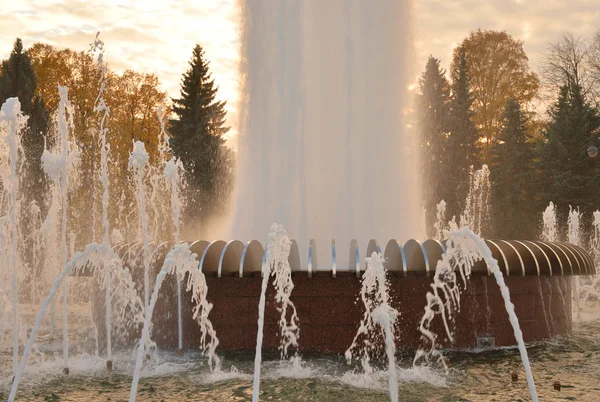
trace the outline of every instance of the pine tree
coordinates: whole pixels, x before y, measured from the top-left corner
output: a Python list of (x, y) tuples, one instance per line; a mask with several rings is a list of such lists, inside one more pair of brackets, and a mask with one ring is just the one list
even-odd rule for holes
[(462, 211), (468, 191), (470, 176), (470, 167), (479, 168), (479, 159), (480, 147), (478, 146), (479, 134), (472, 120), (474, 113), (472, 107), (473, 101), (467, 67), (466, 52), (463, 45), (458, 51), (458, 64), (453, 72), (452, 83), (452, 93), (449, 105), (448, 136), (445, 155), (447, 159), (445, 177), (451, 190), (447, 200), (448, 205), (447, 216), (459, 215)]
[(28, 116), (27, 128), (22, 135), (22, 145), (25, 161), (22, 168), (20, 190), (23, 195), (22, 202), (24, 206), (28, 206), (34, 199), (44, 215), (46, 205), (45, 194), (47, 194), (48, 182), (41, 163), (41, 157), (44, 147), (44, 136), (47, 132), (49, 127), (49, 114), (42, 99), (35, 94), (37, 85), (35, 74), (30, 58), (24, 51), (21, 39), (17, 39), (8, 60), (3, 60), (0, 78), (0, 104), (4, 103), (9, 97), (18, 97), (21, 104), (21, 110), (23, 114)]
[(585, 213), (591, 213), (593, 209), (598, 207), (598, 189), (600, 185), (600, 167), (595, 159), (589, 158), (586, 154), (587, 147), (595, 141), (594, 133), (600, 126), (600, 116), (597, 110), (586, 101), (578, 85), (562, 86), (558, 99), (549, 111), (550, 121), (544, 133), (544, 141), (540, 147), (540, 163), (542, 184), (541, 201), (543, 205), (551, 201), (555, 203), (564, 217), (569, 206), (578, 207)]
[(421, 92), (418, 105), (418, 119), (420, 131), (420, 142), (421, 161), (424, 184), (423, 188), (426, 213), (427, 227), (433, 227), (436, 211), (436, 204), (449, 196), (444, 178), (444, 162), (446, 130), (448, 115), (448, 105), (450, 94), (450, 86), (445, 76), (445, 72), (440, 66), (440, 60), (430, 56), (419, 82)]
[(534, 196), (534, 144), (528, 132), (529, 118), (515, 99), (509, 99), (505, 107), (499, 141), (491, 149), (491, 162), (490, 171), (492, 190), (492, 211), (494, 223), (494, 236), (513, 239), (531, 239), (535, 237), (536, 206)]
[(188, 71), (183, 75), (180, 98), (173, 100), (173, 111), (177, 118), (170, 121), (170, 144), (173, 154), (181, 160), (187, 172), (188, 189), (186, 214), (188, 218), (206, 218), (224, 210), (232, 183), (233, 167), (231, 153), (226, 147), (223, 136), (230, 130), (225, 125), (226, 117), (225, 102), (216, 100), (217, 89), (209, 71), (209, 62), (205, 59), (202, 47), (196, 44)]
[[(28, 213), (34, 201), (41, 211), (41, 218), (44, 219), (48, 209), (46, 196), (49, 192), (49, 183), (46, 175), (42, 168), (41, 157), (44, 147), (44, 135), (48, 133), (49, 123), (49, 114), (42, 99), (36, 93), (36, 79), (30, 58), (23, 50), (22, 40), (17, 39), (8, 60), (2, 62), (0, 74), (0, 105), (4, 103), (8, 98), (17, 97), (21, 104), (21, 110), (23, 114), (28, 116), (27, 125), (21, 136), (21, 143), (24, 160), (21, 165), (19, 173), (20, 182), (19, 186), (21, 210), (20, 229), (22, 233), (33, 233), (39, 223), (35, 221), (32, 215)], [(32, 275), (39, 275), (36, 271), (40, 266), (34, 267), (31, 253), (33, 238), (25, 235), (23, 239), (21, 260), (24, 264), (33, 268)]]

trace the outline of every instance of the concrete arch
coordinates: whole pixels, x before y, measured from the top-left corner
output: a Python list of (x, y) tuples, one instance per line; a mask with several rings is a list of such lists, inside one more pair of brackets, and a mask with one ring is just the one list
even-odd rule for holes
[[(498, 244), (501, 244), (505, 246), (503, 250), (508, 259), (508, 263), (512, 266), (516, 265), (517, 259), (521, 268), (520, 272), (522, 277), (526, 275), (525, 266), (524, 262), (519, 252), (515, 246), (509, 242), (505, 240), (497, 240)], [(516, 260), (515, 258), (516, 255)]]
[(567, 249), (573, 258), (573, 259), (577, 264), (577, 270), (572, 270), (574, 271), (573, 273), (577, 275), (584, 275), (586, 269), (585, 264), (585, 262), (570, 243), (560, 243), (563, 247)]
[(545, 250), (548, 257), (551, 263), (551, 275), (564, 275), (564, 270), (563, 261), (557, 252), (554, 247), (553, 247), (548, 242), (535, 242), (539, 247)]
[(405, 278), (407, 275), (407, 267), (406, 256), (404, 250), (402, 246), (397, 240), (394, 239), (389, 241), (385, 248), (384, 255), (385, 260), (384, 265), (388, 271), (397, 272), (401, 272)]
[(331, 241), (331, 245), (332, 265), (332, 277), (336, 277), (336, 252), (336, 246), (335, 239), (332, 239)]
[[(493, 250), (489, 246), (493, 246), (497, 251), (495, 255), (493, 251), (492, 251), (492, 255), (498, 262), (499, 267), (502, 271), (502, 267), (504, 267), (504, 273), (506, 276), (510, 276), (510, 269), (506, 255), (504, 252), (498, 245), (495, 241), (489, 240), (485, 240), (486, 243), (491, 250)], [(501, 260), (498, 256), (498, 253), (502, 258)]]
[(428, 263), (428, 259), (421, 244), (414, 239), (410, 239), (404, 244), (403, 248), (406, 258), (407, 270), (407, 274), (427, 274), (429, 270)]
[(299, 248), (297, 243), (295, 239), (291, 239), (290, 253), (288, 259), (288, 263), (289, 261), (291, 271), (300, 271), (301, 269), (301, 264)]
[(352, 239), (350, 243), (349, 258), (349, 271), (355, 271), (357, 277), (360, 277), (360, 260), (359, 247), (358, 243), (356, 239)]
[[(371, 257), (373, 252), (380, 253), (381, 253), (381, 249), (379, 243), (376, 239), (372, 239), (368, 242), (367, 246), (365, 258), (369, 258)], [(367, 269), (366, 260), (365, 261), (365, 270)]]
[(593, 263), (590, 264), (591, 260), (591, 259), (588, 254), (583, 251), (580, 247), (572, 244), (565, 243), (566, 247), (567, 246), (574, 251), (576, 255), (578, 255), (581, 259), (582, 264), (583, 268), (583, 272), (580, 271), (579, 275), (591, 275), (593, 270)]
[(586, 252), (582, 248), (578, 246), (572, 245), (572, 246), (584, 259), (586, 267), (586, 274), (589, 275), (595, 275), (595, 264), (590, 254)]
[(525, 275), (540, 276), (540, 266), (536, 255), (531, 248), (522, 242), (517, 240), (514, 240), (510, 242), (518, 251), (521, 258), (524, 263)]
[(548, 255), (536, 242), (530, 241), (525, 241), (525, 240), (521, 242), (529, 245), (530, 250), (536, 254), (536, 259), (540, 265), (538, 267), (539, 275), (548, 276), (552, 276), (552, 265), (550, 259)]
[(307, 267), (308, 271), (308, 277), (312, 277), (314, 270), (315, 272), (318, 268), (317, 261), (317, 255), (316, 244), (315, 239), (311, 239), (309, 242), (308, 255), (308, 263)]
[(244, 275), (249, 276), (256, 273), (261, 273), (264, 251), (262, 244), (258, 240), (253, 240), (246, 243), (240, 257), (239, 264), (239, 274), (242, 278)]
[[(566, 264), (569, 268), (569, 273), (568, 271), (569, 276), (574, 274), (574, 264), (570, 257), (568, 255), (572, 253), (567, 253), (560, 243), (556, 242), (551, 243), (551, 244), (555, 249), (556, 250), (560, 251), (562, 254), (566, 259)], [(563, 271), (563, 275), (565, 274)]]
[(227, 243), (223, 249), (220, 256), (218, 264), (217, 277), (228, 276), (241, 276), (240, 268), (239, 266), (242, 253), (244, 249), (244, 245), (241, 241), (237, 240), (232, 240)]
[(442, 256), (445, 252), (442, 243), (435, 239), (429, 239), (421, 244), (424, 251), (427, 261), (426, 267), (427, 269), (427, 275), (435, 271), (438, 261), (441, 260)]
[(192, 242), (190, 245), (190, 250), (191, 252), (196, 254), (198, 260), (200, 259), (204, 252), (204, 251), (209, 244), (210, 243), (204, 240), (199, 240)]
[(200, 270), (206, 275), (218, 275), (218, 264), (221, 253), (226, 244), (223, 240), (217, 240), (212, 242), (205, 248), (199, 263)]

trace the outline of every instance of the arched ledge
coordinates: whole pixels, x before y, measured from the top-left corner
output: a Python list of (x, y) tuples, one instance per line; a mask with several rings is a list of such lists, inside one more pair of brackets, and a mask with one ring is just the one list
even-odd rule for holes
[(239, 263), (239, 277), (257, 275), (261, 274), (264, 251), (262, 244), (256, 240), (252, 240), (245, 245), (240, 258)]
[(402, 245), (396, 240), (390, 240), (386, 246), (384, 254), (385, 260), (384, 264), (387, 270), (391, 272), (401, 272), (404, 277), (408, 276), (407, 275), (407, 266), (406, 257)]
[(403, 248), (406, 258), (407, 274), (412, 275), (418, 275), (427, 273), (427, 269), (428, 261), (425, 255), (424, 250), (419, 242), (413, 239), (409, 239), (404, 245)]
[(218, 264), (221, 253), (226, 244), (223, 240), (217, 240), (212, 242), (205, 248), (199, 263), (200, 270), (207, 276), (218, 275)]
[(240, 276), (239, 264), (241, 257), (241, 255), (244, 249), (244, 245), (241, 241), (237, 240), (232, 240), (227, 243), (223, 249), (220, 256), (218, 264), (217, 277), (228, 276)]
[(356, 239), (352, 239), (350, 243), (349, 258), (349, 271), (353, 271), (356, 273), (356, 277), (360, 277), (360, 258), (359, 247), (358, 243)]

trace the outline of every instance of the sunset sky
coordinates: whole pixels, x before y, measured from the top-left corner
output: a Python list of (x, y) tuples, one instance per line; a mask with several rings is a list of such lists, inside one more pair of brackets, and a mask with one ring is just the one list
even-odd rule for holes
[[(26, 47), (38, 41), (76, 50), (87, 50), (97, 31), (101, 31), (101, 38), (105, 41), (106, 59), (113, 70), (120, 72), (129, 68), (141, 72), (156, 73), (170, 96), (177, 96), (181, 74), (185, 71), (195, 42), (202, 45), (212, 66), (213, 75), (220, 88), (220, 97), (228, 101), (232, 120), (236, 114), (235, 106), (238, 96), (239, 31), (238, 27), (239, 13), (236, 0), (107, 0), (98, 2), (83, 0), (5, 0), (0, 8), (0, 58), (7, 58), (16, 37), (22, 38)], [(441, 59), (443, 66), (447, 68), (452, 50), (472, 29), (504, 29), (514, 36), (525, 41), (525, 49), (530, 58), (530, 66), (538, 72), (541, 56), (549, 44), (567, 30), (581, 37), (592, 36), (600, 27), (600, 3), (596, 0), (416, 0), (414, 6), (416, 69), (421, 71), (429, 54)], [(407, 54), (407, 62), (415, 58)]]

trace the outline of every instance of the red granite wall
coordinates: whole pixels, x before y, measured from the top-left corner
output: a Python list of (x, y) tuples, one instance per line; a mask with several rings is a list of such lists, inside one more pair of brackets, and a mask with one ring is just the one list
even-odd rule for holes
[[(354, 276), (306, 278), (305, 274), (294, 273), (295, 286), (292, 296), (300, 321), (300, 348), (305, 351), (343, 353), (351, 343), (363, 313), (363, 307), (359, 300), (360, 281)], [(526, 342), (541, 340), (552, 336), (568, 334), (571, 329), (571, 298), (570, 277), (555, 276), (549, 277), (526, 276), (522, 277), (505, 277)], [(209, 316), (220, 340), (219, 350), (255, 348), (261, 278), (231, 278), (207, 278), (209, 288), (208, 299), (215, 305)], [(472, 348), (477, 345), (477, 337), (494, 336), (496, 346), (514, 345), (515, 340), (501, 294), (493, 277), (473, 277), (461, 297), (461, 310), (455, 318), (456, 338), (452, 345), (445, 341), (445, 346)], [(423, 277), (398, 277), (390, 277), (391, 304), (400, 312), (396, 342), (398, 348), (415, 348), (421, 345), (418, 326), (423, 313), (430, 279)], [(154, 317), (154, 338), (162, 347), (177, 348), (177, 326), (173, 283), (164, 285)], [(271, 283), (268, 289), (263, 344), (265, 348), (278, 348), (278, 315), (275, 308), (273, 288)], [(198, 325), (191, 319), (191, 307), (188, 301), (184, 312), (184, 347), (198, 348)], [(434, 328), (438, 334), (442, 334), (441, 320), (437, 316)]]

